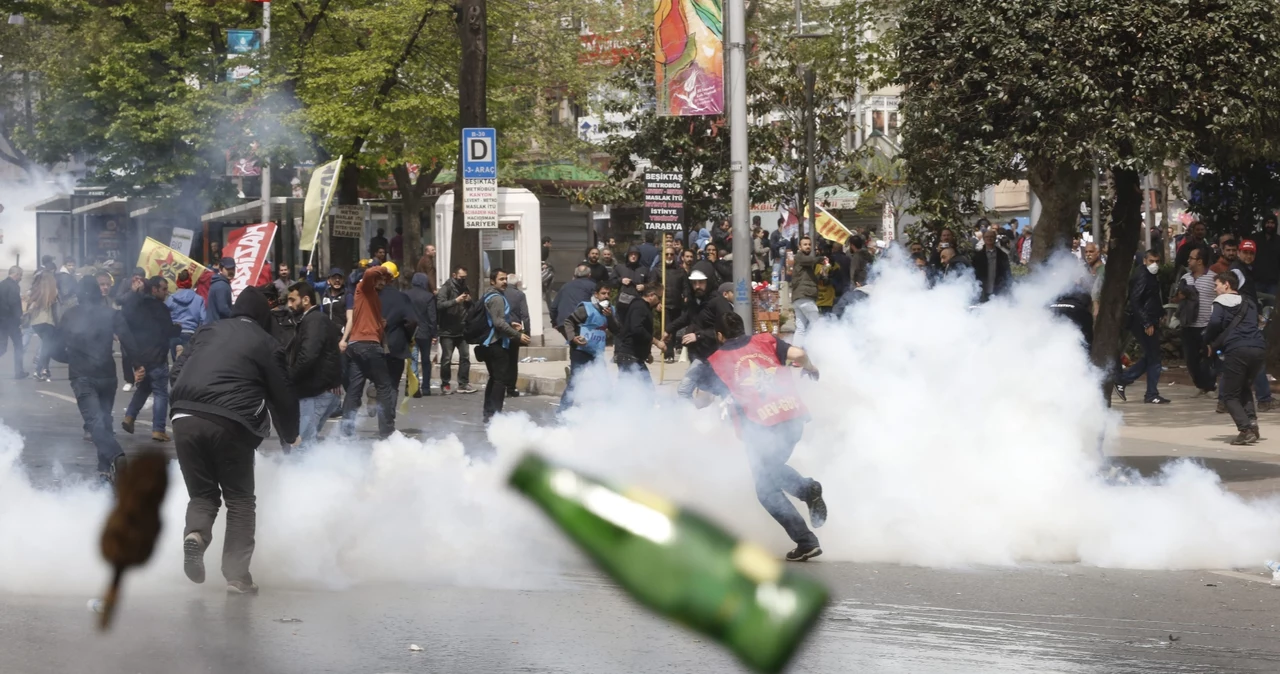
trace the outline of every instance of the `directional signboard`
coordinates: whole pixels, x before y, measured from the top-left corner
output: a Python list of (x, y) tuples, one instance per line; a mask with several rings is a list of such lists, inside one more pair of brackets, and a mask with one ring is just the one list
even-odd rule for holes
[(496, 133), (493, 128), (465, 128), (462, 133), (463, 195), (464, 228), (489, 229), (498, 227), (498, 198), (497, 175)]

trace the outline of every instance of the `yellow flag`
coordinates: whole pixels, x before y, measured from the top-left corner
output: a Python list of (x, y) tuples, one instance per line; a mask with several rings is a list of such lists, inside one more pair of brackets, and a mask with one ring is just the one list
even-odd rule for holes
[[(408, 378), (407, 387), (407, 394), (402, 400), (398, 409), (398, 414), (407, 414), (409, 399), (419, 392), (420, 388), (420, 384), (418, 379), (414, 372), (412, 367), (407, 367), (406, 370)], [(423, 354), (426, 360), (425, 365), (430, 368), (429, 354)]]
[(342, 157), (340, 156), (337, 160), (318, 167), (313, 171), (304, 204), (304, 224), (299, 244), (301, 250), (312, 251), (318, 238), (328, 208), (336, 191), (337, 178), (341, 167)]
[(176, 290), (176, 280), (179, 273), (185, 270), (190, 273), (193, 289), (200, 284), (203, 274), (210, 270), (174, 249), (148, 237), (145, 240), (136, 266), (145, 270), (148, 276), (162, 276), (168, 280), (171, 292)]
[[(825, 239), (843, 244), (854, 234), (846, 228), (832, 215), (820, 206), (818, 208), (819, 212), (815, 222), (815, 231)], [(809, 211), (806, 207), (805, 216), (808, 219)]]

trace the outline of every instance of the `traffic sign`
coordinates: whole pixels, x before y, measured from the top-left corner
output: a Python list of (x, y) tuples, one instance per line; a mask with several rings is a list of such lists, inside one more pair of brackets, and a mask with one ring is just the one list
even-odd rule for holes
[(463, 205), (464, 227), (470, 229), (493, 229), (498, 227), (499, 207), (498, 199), (496, 131), (492, 128), (465, 128), (462, 133), (463, 195)]
[(465, 128), (462, 133), (463, 179), (497, 179), (496, 132), (494, 128)]

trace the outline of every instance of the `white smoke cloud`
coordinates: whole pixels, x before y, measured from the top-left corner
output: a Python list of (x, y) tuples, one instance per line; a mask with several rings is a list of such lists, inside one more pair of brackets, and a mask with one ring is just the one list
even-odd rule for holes
[[(1226, 491), (1213, 473), (1190, 461), (1175, 462), (1155, 479), (1118, 485), (1106, 482), (1099, 438), (1112, 447), (1120, 419), (1100, 397), (1099, 373), (1089, 365), (1074, 328), (1043, 309), (1073, 277), (1061, 264), (1002, 299), (971, 310), (972, 286), (951, 283), (928, 291), (922, 279), (901, 266), (884, 269), (871, 296), (842, 321), (819, 327), (808, 342), (823, 378), (800, 384), (812, 417), (791, 462), (802, 474), (821, 480), (830, 510), (828, 525), (817, 531), (829, 560), (890, 562), (935, 567), (1067, 561), (1116, 568), (1167, 569), (1255, 566), (1280, 551), (1280, 500), (1243, 498)], [(399, 436), (372, 445), (331, 442), (302, 457), (259, 456), (257, 468), (258, 529), (252, 572), (263, 585), (327, 589), (379, 582), (419, 582), (514, 587), (543, 587), (583, 561), (534, 508), (505, 487), (506, 474), (520, 452), (531, 449), (621, 484), (640, 485), (707, 514), (735, 532), (783, 552), (791, 543), (757, 502), (743, 448), (718, 405), (702, 410), (661, 396), (657, 407), (643, 386), (630, 381), (591, 375), (581, 379), (577, 406), (558, 423), (539, 423), (521, 412), (497, 418), (488, 431), (497, 456), (490, 461), (471, 461), (455, 436), (421, 442)], [(108, 576), (97, 552), (99, 529), (110, 506), (109, 493), (82, 482), (44, 490), (33, 486), (19, 463), (22, 441), (14, 431), (0, 428), (0, 591), (89, 595), (100, 591)], [(129, 592), (170, 592), (190, 585), (181, 572), (181, 537), (187, 494), (174, 463), (161, 542), (150, 565), (130, 580)], [(206, 559), (211, 584), (218, 584), (224, 510)]]

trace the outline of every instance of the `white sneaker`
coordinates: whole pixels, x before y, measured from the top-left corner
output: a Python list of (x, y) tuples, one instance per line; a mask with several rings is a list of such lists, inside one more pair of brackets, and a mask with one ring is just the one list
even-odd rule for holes
[(133, 389), (133, 384), (129, 383), (125, 383), (123, 386), (123, 392), (131, 392)]

